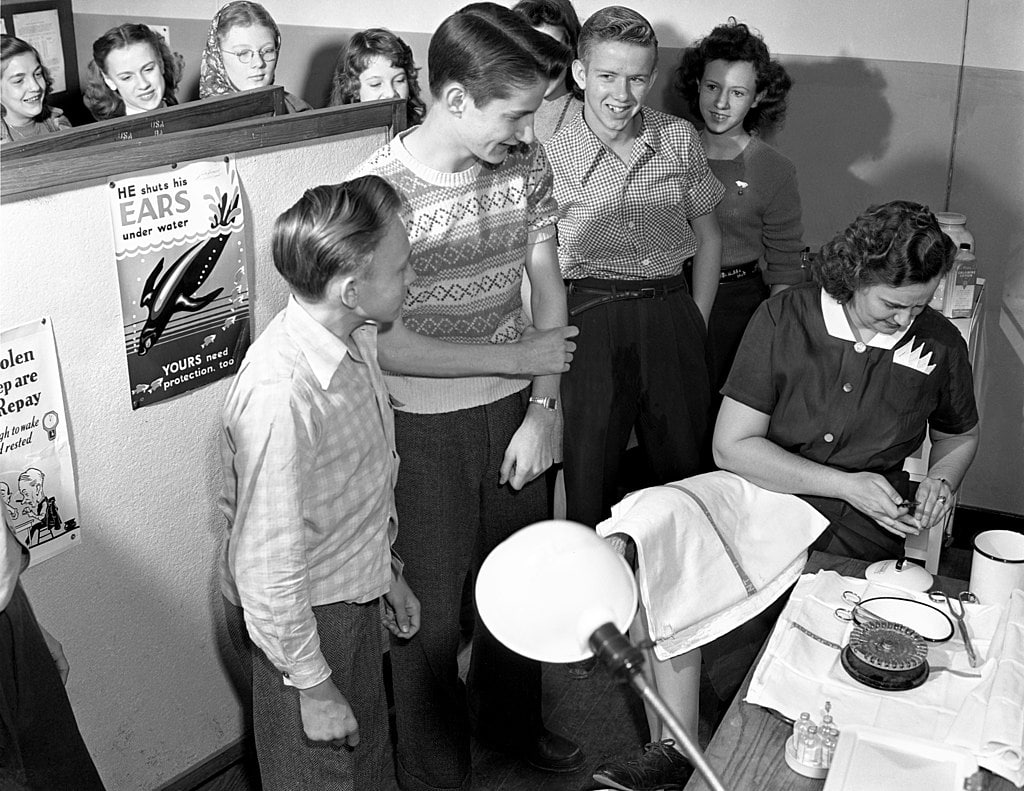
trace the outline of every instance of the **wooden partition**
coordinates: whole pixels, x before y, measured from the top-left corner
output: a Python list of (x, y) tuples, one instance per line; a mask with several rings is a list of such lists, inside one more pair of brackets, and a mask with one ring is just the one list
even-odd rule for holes
[(158, 136), (214, 126), (236, 121), (284, 114), (284, 89), (279, 86), (269, 86), (162, 108), (150, 112), (101, 121), (16, 143), (4, 144), (3, 157), (5, 164), (15, 160), (106, 143), (121, 143), (129, 140)]
[(234, 656), (224, 633), (218, 567), (225, 520), (217, 505), (221, 485), (220, 412), (230, 381), (226, 379), (135, 411), (128, 396), (122, 309), (110, 212), (109, 176), (189, 160), (233, 155), (246, 211), (246, 232), (238, 242), (247, 248), (252, 266), (247, 267), (255, 337), (287, 302), (287, 289), (272, 263), (272, 232), (276, 218), (313, 185), (340, 182), (391, 136), (393, 120), (405, 118), (400, 101), (310, 112), (68, 151), (60, 163), (35, 176), (18, 168), (18, 176), (44, 186), (36, 193), (13, 190), (15, 163), (4, 164), (3, 185), (9, 192), (0, 208), (3, 248), (0, 258), (0, 322), (8, 328), (45, 316), (51, 317), (65, 397), (79, 501), (80, 542), (74, 549), (28, 569), (21, 578), (40, 622), (61, 641), (72, 668), (67, 687), (82, 732), (108, 789), (150, 791), (216, 756), (236, 755), (243, 730), (241, 710), (231, 679)]
[[(72, 185), (104, 179), (114, 175), (174, 162), (283, 145), (386, 126), (396, 133), (406, 127), (405, 100), (386, 100), (264, 118), (259, 118), (139, 138), (100, 143), (83, 148), (25, 152), (24, 144), (12, 146), (18, 153), (10, 157), (8, 146), (2, 148), (3, 178), (0, 182), (0, 201), (4, 202), (24, 194), (67, 188)], [(160, 113), (173, 113), (179, 108), (168, 108)]]

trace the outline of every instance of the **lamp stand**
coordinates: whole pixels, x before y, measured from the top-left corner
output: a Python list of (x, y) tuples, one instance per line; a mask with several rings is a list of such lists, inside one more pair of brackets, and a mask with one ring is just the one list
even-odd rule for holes
[(695, 741), (691, 738), (682, 724), (669, 708), (663, 699), (644, 676), (641, 669), (644, 659), (642, 652), (631, 643), (613, 623), (606, 623), (593, 632), (589, 639), (589, 645), (596, 655), (620, 680), (628, 682), (644, 701), (650, 705), (672, 733), (686, 756), (714, 791), (725, 791), (724, 786)]

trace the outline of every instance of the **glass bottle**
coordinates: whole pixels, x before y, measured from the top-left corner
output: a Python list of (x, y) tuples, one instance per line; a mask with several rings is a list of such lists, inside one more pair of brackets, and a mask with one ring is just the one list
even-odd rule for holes
[(794, 749), (799, 746), (808, 727), (812, 725), (809, 712), (802, 712), (798, 720), (794, 721), (793, 729)]
[(821, 758), (820, 763), (822, 767), (829, 768), (833, 759), (837, 745), (838, 736), (838, 732), (833, 726), (829, 726), (829, 730), (823, 732), (821, 739)]
[(820, 765), (822, 745), (817, 726), (811, 724), (807, 729), (800, 743), (797, 747), (797, 759), (800, 763), (811, 766), (815, 766)]

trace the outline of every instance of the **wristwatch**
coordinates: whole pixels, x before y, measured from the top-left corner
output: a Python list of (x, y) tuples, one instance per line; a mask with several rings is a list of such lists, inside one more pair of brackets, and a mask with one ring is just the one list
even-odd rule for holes
[(552, 397), (531, 396), (529, 399), (529, 403), (538, 405), (548, 410), (555, 411), (557, 408), (557, 399)]

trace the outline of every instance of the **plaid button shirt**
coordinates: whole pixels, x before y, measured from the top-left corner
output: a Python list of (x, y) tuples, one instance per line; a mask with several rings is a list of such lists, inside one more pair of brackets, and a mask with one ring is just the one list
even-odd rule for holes
[(392, 410), (376, 356), (376, 328), (365, 324), (351, 334), (360, 355), (354, 356), (344, 344), (291, 299), (251, 347), (230, 388), (224, 408), (222, 452), (224, 483), (220, 506), (229, 521), (220, 575), (223, 596), (243, 608), (248, 631), (253, 641), (296, 688), (308, 688), (327, 678), (331, 672), (322, 654), (312, 606), (342, 602), (369, 602), (389, 591), (391, 568), (390, 548), (397, 522), (393, 494), (398, 468)]
[(688, 121), (644, 107), (641, 111), (642, 127), (632, 147), (629, 163), (624, 163), (599, 140), (585, 121), (582, 113), (543, 146), (555, 175), (555, 194), (559, 207), (559, 260), (564, 278), (647, 279), (671, 277), (680, 274), (683, 262), (695, 254), (698, 243), (688, 220), (712, 212), (725, 191), (711, 171), (696, 131)]

